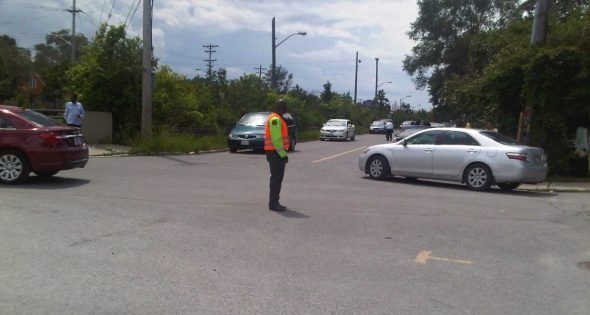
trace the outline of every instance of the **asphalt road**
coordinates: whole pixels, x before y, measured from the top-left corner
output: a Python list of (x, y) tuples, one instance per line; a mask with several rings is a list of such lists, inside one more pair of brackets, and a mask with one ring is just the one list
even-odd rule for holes
[(357, 158), (363, 147), (384, 141), (384, 135), (365, 135), (352, 142), (310, 142), (298, 144), (298, 152), (291, 153), (280, 201), (292, 210), (283, 214), (267, 211), (269, 169), (263, 154), (247, 152), (232, 154), (226, 152), (187, 156), (92, 158), (85, 169), (66, 171), (47, 181), (32, 177), (21, 186), (0, 186), (0, 314), (588, 314), (590, 310), (590, 272), (577, 265), (590, 259), (590, 195), (582, 193), (472, 192), (457, 184), (397, 179), (372, 181), (357, 169)]

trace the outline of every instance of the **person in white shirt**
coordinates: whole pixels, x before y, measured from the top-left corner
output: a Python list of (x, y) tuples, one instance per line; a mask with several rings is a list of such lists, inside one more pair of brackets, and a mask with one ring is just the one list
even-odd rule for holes
[(393, 137), (392, 138), (393, 132), (394, 127), (392, 122), (390, 121), (389, 121), (385, 124), (386, 134), (386, 141), (392, 141)]
[(77, 94), (73, 93), (70, 102), (65, 103), (65, 108), (64, 117), (67, 125), (70, 126), (81, 128), (82, 121), (84, 118), (85, 113), (82, 104), (79, 102), (77, 102)]

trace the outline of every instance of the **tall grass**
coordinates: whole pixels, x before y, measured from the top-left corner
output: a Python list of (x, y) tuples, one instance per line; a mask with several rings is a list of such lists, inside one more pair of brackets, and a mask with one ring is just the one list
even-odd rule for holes
[(175, 134), (164, 131), (160, 133), (138, 139), (132, 143), (130, 150), (130, 154), (148, 154), (148, 155), (164, 153), (187, 153), (218, 149), (222, 149), (227, 147), (227, 140), (226, 136), (198, 136), (183, 134)]
[(297, 140), (300, 142), (313, 140), (317, 140), (319, 139), (320, 133), (319, 129), (309, 129), (305, 130), (299, 130), (297, 133)]

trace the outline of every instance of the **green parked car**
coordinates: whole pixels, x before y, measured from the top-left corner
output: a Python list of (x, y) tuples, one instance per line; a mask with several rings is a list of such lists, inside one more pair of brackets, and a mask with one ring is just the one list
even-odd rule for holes
[[(271, 112), (252, 112), (244, 115), (231, 130), (228, 137), (228, 146), (231, 153), (234, 153), (241, 149), (245, 149), (264, 150), (264, 140), (265, 124)], [(295, 121), (290, 113), (286, 113), (283, 117), (288, 126), (290, 141), (290, 146), (289, 151), (293, 151), (295, 148), (297, 140), (297, 130)]]

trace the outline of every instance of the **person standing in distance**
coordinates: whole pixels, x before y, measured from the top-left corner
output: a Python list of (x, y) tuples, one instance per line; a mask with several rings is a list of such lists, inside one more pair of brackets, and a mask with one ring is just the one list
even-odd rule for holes
[(81, 103), (77, 101), (77, 94), (72, 93), (71, 97), (71, 101), (65, 104), (65, 108), (64, 117), (67, 125), (79, 128), (81, 128), (81, 124), (85, 114), (84, 109)]
[(391, 141), (393, 140), (392, 135), (393, 135), (393, 131), (394, 127), (392, 122), (390, 121), (389, 121), (385, 124), (386, 134), (386, 141)]
[(288, 163), (287, 150), (289, 147), (289, 137), (287, 124), (282, 117), (287, 111), (287, 102), (279, 98), (276, 105), (275, 111), (271, 113), (266, 122), (265, 127), (265, 136), (264, 149), (266, 153), (266, 158), (269, 164), (271, 177), (269, 185), (270, 189), (269, 196), (269, 210), (273, 211), (282, 212), (288, 209), (279, 203), (281, 188), (286, 164)]

